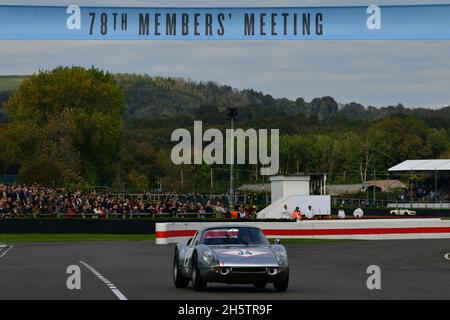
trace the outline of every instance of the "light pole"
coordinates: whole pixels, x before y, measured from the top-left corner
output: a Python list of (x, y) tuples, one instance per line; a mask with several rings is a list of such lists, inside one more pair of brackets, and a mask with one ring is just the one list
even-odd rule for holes
[(230, 107), (226, 108), (228, 109), (230, 117), (230, 129), (231, 127), (230, 136), (231, 141), (230, 146), (230, 166), (229, 197), (229, 204), (230, 210), (234, 210), (234, 155), (234, 118), (236, 114), (236, 108), (234, 107)]
[[(373, 201), (375, 208), (376, 206), (376, 171), (374, 168), (373, 175)], [(389, 181), (388, 184), (389, 186)]]

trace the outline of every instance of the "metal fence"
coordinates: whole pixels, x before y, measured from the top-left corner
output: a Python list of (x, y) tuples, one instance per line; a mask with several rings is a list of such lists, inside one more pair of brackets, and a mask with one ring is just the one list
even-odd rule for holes
[(102, 214), (90, 213), (59, 213), (55, 212), (46, 214), (42, 213), (24, 214), (0, 214), (0, 219), (11, 218), (65, 218), (72, 219), (70, 218), (93, 219), (122, 219), (159, 218), (177, 218), (181, 219), (188, 218), (216, 218), (216, 214), (208, 212), (188, 212), (166, 213), (146, 213), (142, 212), (122, 213), (106, 213)]
[(417, 209), (450, 209), (450, 202), (443, 202), (415, 201), (409, 202), (405, 201), (385, 200), (375, 200), (356, 198), (332, 198), (332, 207), (362, 207), (385, 208), (394, 208)]
[(393, 203), (389, 203), (387, 208), (395, 208), (416, 209), (450, 209), (450, 202), (397, 202)]
[(344, 198), (332, 197), (331, 200), (331, 206), (334, 207), (342, 207), (340, 206), (349, 207), (370, 207), (383, 208), (387, 208), (389, 203), (393, 202), (389, 200), (377, 200), (358, 198)]
[[(189, 194), (167, 193), (124, 193), (114, 192), (108, 194), (117, 198), (125, 198), (139, 200), (145, 202), (149, 202), (156, 203), (162, 201), (172, 200), (186, 202), (191, 202), (195, 203), (199, 202), (203, 204), (210, 200), (214, 204), (219, 201), (226, 206), (228, 205), (229, 198), (227, 194)], [(266, 206), (270, 204), (270, 194), (255, 194), (239, 193), (234, 195), (235, 203), (243, 205), (251, 205)]]

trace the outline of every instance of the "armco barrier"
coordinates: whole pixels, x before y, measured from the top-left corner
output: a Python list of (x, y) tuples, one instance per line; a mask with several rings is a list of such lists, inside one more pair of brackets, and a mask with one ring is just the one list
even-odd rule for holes
[[(330, 221), (322, 220), (295, 222), (240, 222), (244, 225), (255, 226), (261, 228), (267, 237), (271, 238), (342, 239), (380, 240), (397, 239), (427, 239), (450, 238), (450, 220), (433, 219), (429, 218), (425, 219), (388, 219), (366, 220), (336, 220)], [(206, 225), (218, 225), (217, 223), (186, 222), (174, 222), (170, 223), (156, 223), (156, 244), (165, 244), (174, 243), (185, 240), (194, 235), (197, 230)], [(236, 223), (220, 223), (220, 225), (232, 225)]]

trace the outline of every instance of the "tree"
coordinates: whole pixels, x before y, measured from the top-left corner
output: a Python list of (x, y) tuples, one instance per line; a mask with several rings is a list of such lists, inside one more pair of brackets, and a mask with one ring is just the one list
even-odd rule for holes
[(373, 163), (375, 155), (373, 150), (371, 149), (373, 148), (370, 141), (367, 139), (362, 139), (359, 143), (358, 149), (354, 151), (357, 151), (356, 156), (358, 167), (358, 169), (362, 184), (363, 183), (367, 181), (367, 179), (370, 167)]
[[(20, 167), (19, 173), (24, 180), (40, 183), (48, 183), (49, 179), (63, 184), (71, 182), (110, 183), (114, 180), (114, 166), (119, 160), (123, 133), (121, 117), (125, 109), (123, 95), (112, 74), (94, 68), (86, 69), (79, 67), (59, 67), (51, 71), (42, 71), (24, 80), (18, 89), (7, 101), (4, 108), (9, 122), (5, 127), (1, 141), (4, 159), (11, 164), (16, 164)], [(51, 165), (55, 169), (52, 175)]]

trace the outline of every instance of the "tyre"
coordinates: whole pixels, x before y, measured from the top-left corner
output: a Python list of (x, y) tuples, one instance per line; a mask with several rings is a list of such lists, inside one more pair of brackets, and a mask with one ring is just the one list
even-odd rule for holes
[(176, 250), (175, 252), (173, 264), (173, 279), (174, 283), (177, 288), (185, 288), (187, 287), (189, 283), (189, 279), (183, 276), (179, 266), (178, 252)]
[(201, 278), (201, 275), (199, 271), (198, 264), (197, 255), (195, 252), (192, 259), (192, 284), (195, 291), (203, 291), (207, 286), (207, 282)]
[(253, 284), (256, 289), (264, 289), (266, 287), (267, 283), (265, 282), (256, 282)]
[(274, 287), (277, 292), (284, 292), (287, 290), (289, 282), (289, 271), (288, 269), (286, 277), (282, 279), (278, 280), (273, 283)]

